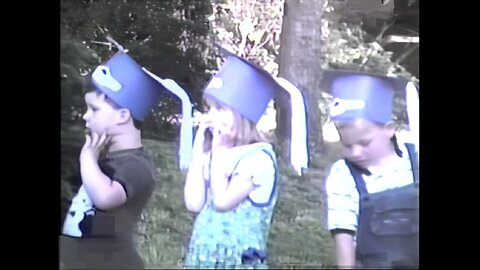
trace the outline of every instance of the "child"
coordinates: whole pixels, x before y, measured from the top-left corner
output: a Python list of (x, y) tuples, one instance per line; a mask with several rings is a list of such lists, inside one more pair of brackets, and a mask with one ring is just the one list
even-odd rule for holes
[[(326, 71), (324, 75), (334, 98), (331, 110), (331, 116), (339, 133), (343, 149), (344, 158), (333, 165), (326, 181), (328, 201), (328, 225), (334, 240), (337, 265), (341, 267), (356, 267), (354, 266), (387, 268), (404, 267), (418, 267), (418, 198), (417, 171), (416, 154), (413, 148), (397, 140), (392, 115), (394, 91), (405, 91), (407, 82), (400, 78), (345, 71)], [(361, 265), (356, 265), (357, 259)]]
[[(141, 123), (151, 110), (159, 104), (161, 91), (169, 90), (168, 86), (162, 85), (163, 81), (153, 77), (125, 53), (121, 50), (103, 65), (98, 66), (92, 75), (91, 82), (92, 90), (85, 95), (87, 110), (83, 117), (90, 132), (81, 151), (80, 158), (80, 169), (82, 184), (71, 205), (65, 219), (61, 237), (61, 260), (65, 268), (80, 269), (139, 269), (144, 267), (142, 260), (135, 248), (134, 238), (133, 234), (141, 214), (152, 193), (155, 182), (159, 181), (156, 167), (142, 145), (140, 127)], [(100, 154), (104, 147), (106, 151), (105, 155)]]
[[(206, 121), (199, 126), (193, 148), (193, 161), (189, 169), (184, 189), (184, 197), (187, 209), (198, 214), (195, 221), (185, 261), (185, 268), (233, 268), (266, 267), (267, 243), (270, 225), (277, 198), (278, 176), (276, 157), (271, 144), (267, 143), (255, 127), (272, 97), (282, 90), (294, 92), (297, 99), (302, 94), (289, 82), (281, 78), (275, 79), (266, 71), (235, 55), (227, 53), (228, 57), (216, 76), (212, 78), (205, 90), (204, 97), (209, 108)], [(302, 98), (294, 100), (301, 110), (293, 110), (294, 118), (300, 113), (297, 123), (305, 129), (305, 110)], [(298, 162), (293, 162), (296, 168), (306, 168), (306, 143), (304, 139), (292, 138), (303, 146), (303, 159)]]

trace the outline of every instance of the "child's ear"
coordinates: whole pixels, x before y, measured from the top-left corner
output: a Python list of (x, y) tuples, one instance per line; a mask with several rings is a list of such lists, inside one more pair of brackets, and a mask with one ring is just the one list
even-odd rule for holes
[(118, 114), (117, 123), (119, 124), (123, 124), (129, 121), (131, 117), (131, 114), (129, 110), (125, 108), (123, 108), (118, 110)]
[(392, 121), (385, 124), (384, 129), (387, 134), (388, 137), (390, 138), (394, 136), (396, 131), (395, 123)]

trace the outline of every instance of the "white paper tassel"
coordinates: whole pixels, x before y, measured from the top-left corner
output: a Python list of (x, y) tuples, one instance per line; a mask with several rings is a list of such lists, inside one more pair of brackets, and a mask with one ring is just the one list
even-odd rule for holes
[(305, 107), (303, 96), (299, 89), (286, 79), (279, 77), (275, 80), (290, 94), (291, 102), (291, 133), (290, 156), (292, 166), (296, 170), (299, 175), (302, 175), (302, 168), (308, 168), (308, 158), (307, 131)]
[(157, 76), (149, 71), (147, 69), (143, 68), (144, 71), (160, 83), (171, 92), (181, 99), (182, 103), (182, 115), (180, 135), (179, 160), (180, 169), (184, 170), (188, 169), (192, 156), (193, 125), (192, 108), (191, 102), (189, 97), (185, 90), (179, 86), (176, 82), (170, 79), (162, 79)]
[(418, 92), (413, 82), (409, 82), (406, 87), (406, 109), (408, 117), (409, 125), (410, 132), (414, 141), (415, 146), (418, 153), (420, 149), (419, 144), (419, 101)]

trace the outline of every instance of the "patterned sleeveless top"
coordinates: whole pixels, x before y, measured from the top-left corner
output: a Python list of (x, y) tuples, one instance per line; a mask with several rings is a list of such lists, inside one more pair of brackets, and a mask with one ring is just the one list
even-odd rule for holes
[[(242, 257), (248, 249), (253, 249), (266, 254), (268, 236), (272, 219), (273, 213), (277, 198), (277, 177), (276, 160), (275, 155), (270, 145), (265, 143), (258, 143), (246, 147), (246, 149), (240, 153), (237, 164), (234, 168), (231, 175), (234, 174), (242, 161), (252, 155), (267, 154), (270, 158), (275, 172), (272, 175), (273, 186), (271, 191), (269, 200), (265, 203), (256, 203), (251, 199), (251, 194), (232, 210), (224, 212), (220, 212), (215, 209), (210, 188), (207, 186), (207, 193), (206, 202), (203, 208), (196, 218), (187, 253), (185, 264), (185, 268), (234, 268), (239, 269), (252, 268), (266, 268), (266, 262), (262, 263), (242, 263)], [(270, 164), (257, 164), (261, 168), (266, 167)]]

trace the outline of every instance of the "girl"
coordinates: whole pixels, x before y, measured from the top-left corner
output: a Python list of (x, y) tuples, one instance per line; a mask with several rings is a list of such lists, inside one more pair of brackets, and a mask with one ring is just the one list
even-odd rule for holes
[[(266, 267), (267, 240), (278, 193), (278, 179), (275, 153), (271, 144), (267, 143), (256, 128), (256, 124), (264, 112), (269, 101), (279, 89), (299, 90), (292, 85), (281, 79), (277, 81), (265, 71), (232, 54), (218, 73), (205, 89), (205, 99), (209, 109), (206, 119), (199, 127), (194, 143), (193, 160), (188, 173), (184, 191), (185, 204), (188, 210), (198, 213), (194, 225), (185, 262), (186, 268), (231, 268)], [(301, 164), (300, 167), (306, 167), (306, 164)]]

